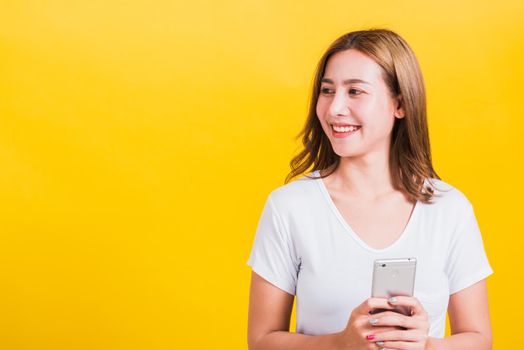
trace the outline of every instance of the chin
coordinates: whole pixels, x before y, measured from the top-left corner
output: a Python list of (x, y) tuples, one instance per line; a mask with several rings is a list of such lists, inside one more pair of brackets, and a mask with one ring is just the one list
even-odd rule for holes
[(361, 152), (353, 151), (343, 151), (343, 152), (335, 150), (335, 152), (339, 157), (344, 158), (353, 158), (362, 156), (362, 154)]
[(351, 148), (347, 147), (341, 148), (343, 147), (333, 147), (333, 150), (335, 154), (342, 158), (352, 158), (364, 156), (366, 152), (360, 149), (356, 149), (353, 147)]

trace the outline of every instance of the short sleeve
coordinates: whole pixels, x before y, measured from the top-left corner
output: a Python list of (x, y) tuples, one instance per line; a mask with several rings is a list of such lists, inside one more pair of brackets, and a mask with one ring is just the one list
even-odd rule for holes
[(295, 253), (294, 246), (290, 234), (276, 210), (270, 194), (266, 202), (259, 220), (254, 241), (247, 264), (251, 266), (252, 270), (272, 284), (290, 294), (295, 295), (299, 263)]
[(451, 238), (448, 256), (446, 263), (445, 271), (448, 278), (450, 294), (453, 294), (480, 281), (493, 273), (492, 269), (487, 258), (478, 224), (474, 212), (473, 207), (469, 203), (468, 208), (462, 216)]

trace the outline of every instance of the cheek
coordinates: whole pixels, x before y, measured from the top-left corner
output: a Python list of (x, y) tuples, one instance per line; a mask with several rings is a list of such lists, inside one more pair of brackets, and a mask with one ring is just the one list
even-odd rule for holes
[(316, 116), (325, 132), (326, 131), (327, 125), (326, 121), (325, 120), (325, 112), (324, 105), (319, 99), (319, 102), (317, 102), (316, 109)]
[(322, 118), (326, 113), (328, 107), (329, 109), (330, 99), (320, 94), (317, 100), (316, 107), (317, 115)]
[(320, 99), (317, 101), (316, 108), (316, 114), (319, 119), (322, 120), (323, 113), (322, 104), (321, 100)]

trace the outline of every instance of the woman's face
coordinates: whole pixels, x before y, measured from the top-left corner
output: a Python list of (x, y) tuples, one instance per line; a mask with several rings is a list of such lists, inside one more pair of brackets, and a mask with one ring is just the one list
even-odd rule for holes
[(395, 117), (402, 118), (404, 113), (402, 109), (397, 107), (398, 101), (392, 98), (382, 77), (382, 69), (373, 59), (354, 49), (349, 49), (334, 54), (327, 63), (316, 108), (316, 112), (325, 133), (328, 137), (335, 153), (341, 157), (350, 157), (361, 156), (371, 152), (384, 152), (389, 153), (391, 133)]

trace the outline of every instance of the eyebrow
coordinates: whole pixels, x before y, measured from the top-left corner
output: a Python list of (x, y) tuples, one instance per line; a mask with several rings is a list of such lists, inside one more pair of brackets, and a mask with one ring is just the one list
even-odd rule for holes
[[(347, 79), (343, 81), (344, 85), (347, 85), (353, 83), (361, 83), (371, 85), (370, 83), (360, 79)], [(334, 84), (333, 80), (326, 78), (324, 78), (320, 81), (323, 82)]]

